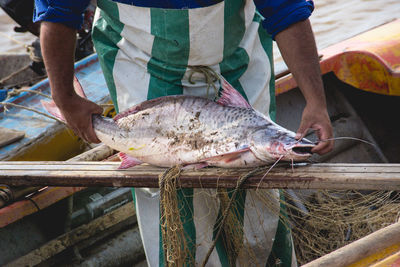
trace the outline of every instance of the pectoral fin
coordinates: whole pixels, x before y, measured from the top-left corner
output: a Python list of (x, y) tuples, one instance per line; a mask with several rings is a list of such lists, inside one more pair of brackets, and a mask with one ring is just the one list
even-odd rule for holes
[(233, 152), (222, 154), (207, 158), (201, 161), (210, 163), (215, 162), (220, 162), (229, 163), (241, 157), (242, 153), (244, 153), (250, 151), (250, 148), (248, 147), (241, 149)]
[(194, 169), (196, 170), (201, 169), (208, 166), (208, 163), (204, 162), (199, 162), (201, 163), (190, 164), (186, 165), (181, 169), (186, 170)]
[(126, 154), (122, 152), (121, 151), (118, 155), (121, 160), (121, 163), (118, 169), (125, 169), (129, 168), (142, 164), (142, 161), (141, 161)]

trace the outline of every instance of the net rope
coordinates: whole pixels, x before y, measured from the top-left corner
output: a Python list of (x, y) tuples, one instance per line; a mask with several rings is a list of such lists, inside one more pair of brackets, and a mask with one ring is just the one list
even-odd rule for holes
[[(274, 212), (285, 226), (291, 229), (297, 259), (299, 264), (304, 264), (322, 256), (393, 223), (397, 222), (400, 212), (399, 207), (400, 193), (392, 191), (322, 190), (279, 190), (284, 193), (284, 198), (279, 199), (273, 190), (256, 189), (255, 197), (269, 210)], [(207, 254), (201, 261), (201, 266), (205, 266), (222, 231), (224, 233), (223, 242), (229, 253), (230, 263), (239, 262), (240, 266), (262, 266), (256, 259), (256, 252), (253, 245), (244, 235), (239, 216), (239, 210), (245, 208), (233, 200), (247, 178), (257, 173), (266, 172), (270, 167), (265, 167), (252, 170), (238, 179), (238, 183), (235, 189), (205, 189), (193, 194), (203, 194), (202, 199), (210, 199), (204, 203), (210, 214), (217, 214), (219, 207), (223, 212), (216, 225), (218, 230), (213, 242), (208, 247)], [(180, 187), (179, 183), (180, 167), (176, 166), (169, 169), (160, 176), (160, 194), (161, 224), (164, 254), (166, 266), (183, 266), (190, 262), (195, 265), (195, 260), (190, 253), (189, 245), (185, 237), (182, 219), (178, 202), (177, 191)], [(257, 214), (255, 224), (263, 217), (262, 210), (251, 198), (246, 205), (251, 207)], [(282, 215), (274, 203), (276, 199), (287, 207), (287, 217)], [(193, 219), (201, 222), (202, 218), (195, 218), (194, 211), (191, 215)], [(240, 262), (244, 257), (246, 260), (253, 259), (253, 262)]]

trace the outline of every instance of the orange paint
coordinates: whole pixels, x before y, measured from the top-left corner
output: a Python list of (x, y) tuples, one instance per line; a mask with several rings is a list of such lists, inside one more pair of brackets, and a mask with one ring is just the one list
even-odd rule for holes
[(385, 258), (373, 265), (370, 266), (372, 267), (399, 267), (400, 265), (400, 251), (398, 251), (398, 252), (392, 255)]
[[(4, 227), (24, 217), (34, 213), (38, 211), (38, 210), (31, 200), (22, 200), (0, 209), (0, 228)], [(84, 189), (84, 187), (49, 187), (37, 194), (32, 196), (31, 198), (41, 210), (53, 204), (58, 201), (63, 199), (75, 193)]]
[(400, 244), (397, 244), (390, 246), (364, 258), (354, 263), (349, 265), (348, 267), (358, 267), (371, 266), (377, 264), (379, 264), (375, 266), (391, 266), (389, 265), (379, 265), (380, 262), (384, 261), (384, 260), (392, 257), (392, 255), (398, 254), (400, 249)]
[[(323, 56), (320, 64), (322, 73), (334, 72), (337, 77), (342, 81), (355, 87), (366, 91), (388, 95), (395, 95), (400, 96), (400, 18), (391, 22), (381, 26), (320, 51)], [(291, 75), (280, 79), (276, 83), (276, 94), (282, 93), (298, 86)]]

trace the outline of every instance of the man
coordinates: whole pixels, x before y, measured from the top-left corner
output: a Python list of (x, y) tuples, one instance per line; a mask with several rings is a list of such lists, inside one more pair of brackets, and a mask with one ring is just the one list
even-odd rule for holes
[[(111, 96), (117, 111), (122, 111), (144, 100), (170, 94), (189, 94), (207, 96), (206, 89), (213, 83), (218, 86), (218, 81), (205, 80), (205, 74), (196, 71), (196, 66), (205, 66), (221, 74), (241, 93), (246, 97), (254, 108), (274, 118), (274, 86), (272, 56), (272, 39), (276, 39), (283, 57), (295, 77), (306, 101), (297, 137), (302, 138), (310, 128), (316, 131), (320, 140), (332, 138), (332, 130), (327, 111), (315, 42), (308, 18), (313, 10), (313, 3), (302, 0), (257, 0), (253, 1), (233, 0), (189, 0), (185, 1), (149, 0), (100, 0), (96, 3), (99, 9), (93, 30), (93, 39)], [(75, 33), (81, 22), (81, 15), (89, 1), (52, 1), (36, 0), (35, 21), (41, 21), (41, 45), (54, 100), (71, 128), (85, 140), (95, 143), (99, 142), (91, 126), (91, 114), (101, 114), (102, 109), (95, 104), (76, 95), (72, 85)], [(279, 222), (277, 214), (270, 210), (279, 209), (278, 192), (270, 189), (272, 208), (260, 208), (261, 215), (246, 206), (250, 202), (257, 203), (261, 201), (253, 190), (241, 191), (236, 201), (240, 208), (238, 215), (244, 239), (252, 249), (252, 253), (238, 253), (232, 255), (222, 241), (218, 243), (209, 260), (209, 266), (242, 264), (250, 261), (250, 256), (254, 258), (250, 265), (272, 265), (279, 261), (284, 266), (296, 265), (290, 237), (285, 227)], [(185, 233), (193, 261), (187, 264), (200, 264), (213, 240), (213, 233), (219, 212), (218, 200), (213, 202), (206, 196), (215, 194), (215, 190), (186, 189), (178, 191), (178, 197), (184, 205), (181, 212), (190, 211), (193, 219), (184, 220)], [(158, 219), (158, 190), (134, 190), (138, 219), (148, 263), (152, 266), (163, 265), (164, 258), (159, 231)], [(323, 154), (329, 152), (333, 146), (332, 140), (318, 143), (313, 152)], [(218, 207), (205, 209), (206, 205)]]

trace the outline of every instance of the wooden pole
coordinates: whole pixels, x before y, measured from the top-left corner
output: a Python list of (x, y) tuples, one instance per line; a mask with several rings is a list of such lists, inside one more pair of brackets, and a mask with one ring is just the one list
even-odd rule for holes
[[(40, 185), (63, 186), (82, 186), (145, 187), (158, 187), (158, 176), (165, 171), (165, 168), (143, 165), (124, 170), (118, 170), (119, 162), (20, 162), (0, 162), (0, 184), (6, 184), (14, 186), (35, 186)], [(305, 166), (291, 168), (289, 164), (287, 167), (276, 167), (264, 177), (268, 167), (262, 170), (244, 183), (243, 188), (280, 188), (303, 189), (347, 189), (370, 190), (400, 190), (400, 164), (338, 164), (312, 164)], [(178, 183), (181, 188), (234, 188), (240, 176), (247, 173), (252, 169), (238, 169), (204, 168), (199, 170), (184, 170), (181, 174)]]
[[(56, 187), (48, 187), (39, 193), (35, 193), (28, 198), (33, 201), (27, 201), (29, 200), (15, 202), (6, 207), (2, 207), (0, 202), (0, 228), (12, 223), (20, 219), (37, 211), (37, 206), (41, 209), (45, 208), (50, 205), (85, 188), (82, 187), (66, 187), (62, 188)], [(114, 154), (114, 151), (110, 148), (104, 145), (100, 145), (73, 158), (64, 163), (68, 164), (68, 161), (90, 161), (94, 160), (97, 161), (102, 160)], [(14, 199), (23, 195), (26, 196), (26, 189), (21, 189), (17, 186), (17, 192), (14, 191)], [(47, 185), (36, 184), (37, 187), (30, 188), (28, 192), (35, 192)], [(2, 165), (0, 165), (0, 175), (5, 171)], [(12, 186), (13, 182), (8, 185)], [(33, 203), (37, 203), (35, 207)], [(28, 186), (33, 184), (27, 184)], [(21, 190), (25, 192), (20, 192)]]

